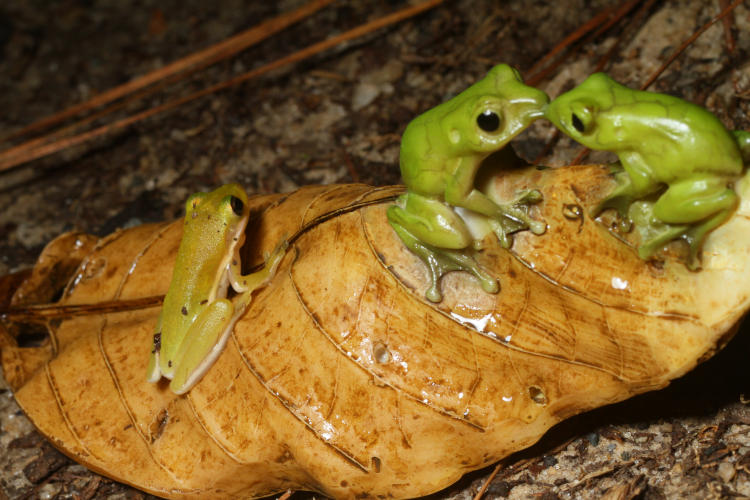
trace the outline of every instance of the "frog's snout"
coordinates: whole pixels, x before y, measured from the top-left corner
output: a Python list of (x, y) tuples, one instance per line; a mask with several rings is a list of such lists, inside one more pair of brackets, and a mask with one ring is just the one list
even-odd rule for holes
[(550, 100), (546, 93), (538, 89), (530, 88), (534, 91), (523, 101), (522, 111), (525, 121), (529, 122), (545, 116)]
[(561, 106), (559, 98), (549, 102), (547, 106), (545, 107), (543, 117), (550, 121), (559, 129), (564, 130), (568, 128), (561, 116), (560, 111)]

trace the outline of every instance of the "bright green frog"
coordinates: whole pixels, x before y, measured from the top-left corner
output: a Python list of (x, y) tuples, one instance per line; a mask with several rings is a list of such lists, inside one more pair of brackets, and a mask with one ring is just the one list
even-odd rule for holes
[(493, 67), (486, 77), (452, 99), (422, 114), (409, 123), (402, 137), (400, 157), (401, 174), (408, 190), (388, 212), (388, 220), (405, 245), (428, 266), (431, 282), (426, 294), (429, 300), (437, 302), (442, 299), (437, 283), (444, 273), (455, 270), (469, 271), (479, 279), (484, 290), (491, 293), (498, 292), (498, 282), (482, 270), (468, 253), (468, 247), (475, 242), (463, 219), (452, 208), (460, 207), (486, 217), (503, 245), (510, 246), (509, 233), (529, 228), (538, 235), (547, 228), (544, 223), (530, 219), (527, 213), (528, 204), (541, 200), (539, 191), (528, 191), (511, 203), (499, 205), (475, 187), (475, 178), (483, 160), (503, 147), (533, 121), (543, 116), (543, 111), (549, 100), (543, 92), (523, 84), (517, 71), (505, 64)]
[[(172, 278), (155, 331), (153, 347), (148, 368), (148, 380), (155, 383), (163, 376), (171, 380), (170, 389), (177, 394), (185, 393), (196, 384), (222, 351), (236, 321), (250, 303), (253, 291), (265, 285), (274, 273), (285, 252), (286, 243), (282, 243), (267, 260), (263, 269), (248, 275), (242, 276), (239, 252), (245, 238), (244, 233), (249, 217), (248, 199), (243, 189), (238, 184), (227, 184), (209, 193), (196, 193), (187, 200), (183, 235), (177, 255)], [(229, 285), (238, 293), (230, 302), (226, 297)]]
[(640, 258), (647, 259), (675, 238), (683, 238), (690, 248), (689, 267), (697, 267), (697, 258), (705, 235), (727, 219), (738, 204), (738, 198), (731, 185), (743, 171), (743, 151), (747, 153), (749, 139), (745, 132), (730, 133), (715, 116), (701, 107), (672, 96), (630, 89), (616, 82), (602, 72), (587, 78), (582, 84), (552, 101), (545, 115), (562, 131), (588, 148), (616, 152), (624, 170), (616, 173), (617, 187), (595, 210), (594, 217), (609, 207), (617, 209), (622, 217), (622, 230), (628, 230), (632, 219), (642, 238), (638, 251)]

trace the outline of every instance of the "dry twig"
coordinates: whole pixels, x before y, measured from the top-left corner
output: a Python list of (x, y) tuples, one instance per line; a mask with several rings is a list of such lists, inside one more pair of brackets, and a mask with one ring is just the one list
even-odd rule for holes
[(215, 84), (195, 93), (175, 99), (166, 103), (83, 133), (30, 148), (23, 145), (0, 154), (0, 171), (2, 171), (89, 141), (117, 130), (123, 129), (133, 124), (197, 99), (234, 86), (284, 66), (298, 62), (338, 45), (419, 14), (440, 4), (444, 0), (426, 0), (418, 4), (385, 16), (338, 35), (312, 45), (290, 55), (225, 81)]
[(291, 12), (280, 15), (212, 46), (175, 61), (161, 68), (97, 95), (84, 102), (33, 123), (5, 138), (0, 142), (4, 142), (48, 128), (76, 115), (100, 107), (169, 77), (181, 74), (190, 69), (200, 69), (236, 54), (245, 49), (273, 35), (330, 4), (334, 0), (311, 0), (309, 3)]

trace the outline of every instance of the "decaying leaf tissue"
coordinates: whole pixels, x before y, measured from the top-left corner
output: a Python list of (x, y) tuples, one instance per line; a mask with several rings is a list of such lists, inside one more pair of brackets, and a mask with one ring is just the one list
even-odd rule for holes
[[(147, 191), (171, 189), (169, 204), (147, 199), (146, 205), (179, 207), (191, 192), (221, 189), (189, 199), (185, 218), (172, 222), (127, 221), (122, 210), (84, 231), (65, 232), (53, 224), (34, 249), (46, 244), (32, 270), (8, 275), (0, 283), (3, 324), (0, 343), (1, 369), (14, 398), (34, 426), (65, 454), (96, 472), (165, 498), (244, 498), (307, 490), (335, 498), (451, 496), (450, 487), (468, 473), (506, 460), (496, 479), (472, 475), (454, 488), (495, 497), (568, 494), (594, 498), (606, 492), (628, 498), (648, 490), (668, 497), (692, 492), (703, 473), (720, 494), (750, 492), (750, 443), (741, 444), (750, 418), (741, 403), (727, 403), (705, 426), (676, 418), (629, 426), (612, 417), (567, 440), (543, 442), (524, 455), (511, 455), (536, 443), (555, 425), (576, 415), (663, 387), (717, 353), (735, 335), (750, 300), (750, 184), (745, 180), (750, 139), (747, 133), (747, 7), (724, 1), (711, 6), (685, 0), (657, 6), (652, 2), (604, 2), (560, 34), (528, 47), (540, 65), (482, 48), (478, 40), (511, 40), (514, 32), (493, 33), (498, 20), (523, 32), (526, 15), (513, 1), (506, 9), (470, 1), (439, 7), (381, 35), (395, 49), (407, 41), (420, 48), (448, 27), (466, 34), (463, 44), (430, 61), (409, 54), (414, 72), (403, 61), (362, 65), (362, 56), (378, 59), (381, 49), (358, 47), (306, 73), (270, 77), (269, 89), (283, 82), (312, 88), (299, 103), (269, 94), (250, 96), (251, 108), (241, 111), (217, 98), (210, 109), (167, 136), (180, 145), (167, 155), (144, 138), (137, 147), (112, 145), (73, 160), (96, 171), (102, 154), (141, 160), (136, 173), (112, 175), (138, 183), (155, 173)], [(697, 23), (672, 27), (671, 49), (719, 12), (707, 34), (723, 48), (710, 63), (702, 46), (700, 71), (713, 75), (703, 91), (684, 92), (693, 74), (676, 62), (656, 88), (634, 90), (659, 66), (641, 67), (656, 29), (666, 34), (676, 11)], [(99, 478), (80, 489), (53, 468), (32, 491), (92, 498), (108, 494)], [(65, 146), (53, 135), (0, 153), (0, 168), (16, 167)], [(594, 150), (589, 165), (564, 165), (565, 147), (552, 151), (554, 130)], [(150, 12), (149, 37), (170, 36), (170, 17)], [(115, 133), (130, 123), (128, 117), (91, 130), (89, 138)], [(295, 23), (331, 2), (296, 3)], [(175, 157), (196, 148), (201, 156), (184, 169), (174, 168)], [(203, 94), (199, 92), (144, 110), (143, 118)], [(438, 3), (404, 7), (390, 22), (405, 19)], [(670, 486), (645, 477), (661, 466), (664, 477), (683, 478)], [(426, 70), (435, 63), (452, 69), (453, 80)], [(70, 127), (68, 144), (80, 145), (87, 134)], [(171, 220), (183, 214), (169, 207), (151, 220)], [(315, 186), (322, 160), (336, 166)], [(441, 90), (427, 101), (420, 89), (433, 83)], [(334, 2), (335, 19), (357, 16)], [(405, 186), (386, 186), (397, 182), (398, 147)], [(583, 47), (602, 58), (585, 66)], [(628, 63), (644, 75), (640, 81), (627, 77)], [(338, 143), (319, 160), (326, 137)], [(31, 205), (27, 197), (8, 211), (10, 215)], [(34, 237), (8, 224), (20, 242)], [(8, 497), (23, 495), (3, 479)], [(400, 142), (407, 121), (444, 101), (412, 122)], [(276, 172), (264, 182), (258, 175), (264, 169)], [(391, 173), (372, 178), (379, 164)], [(550, 21), (562, 13), (544, 6)], [(181, 178), (194, 180), (172, 188), (166, 186)], [(175, 303), (161, 312), (161, 296)], [(73, 210), (88, 206), (84, 195)], [(162, 334), (176, 324), (177, 335)]]

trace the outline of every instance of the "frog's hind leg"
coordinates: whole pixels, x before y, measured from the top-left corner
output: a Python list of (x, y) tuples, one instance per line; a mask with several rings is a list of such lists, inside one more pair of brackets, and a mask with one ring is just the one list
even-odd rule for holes
[(689, 229), (682, 237), (689, 245), (690, 251), (688, 263), (688, 267), (692, 270), (697, 269), (700, 265), (698, 255), (702, 247), (703, 241), (708, 233), (726, 221), (733, 214), (733, 208), (729, 209), (723, 210), (700, 224)]
[(695, 269), (699, 267), (698, 256), (706, 235), (724, 222), (731, 216), (738, 204), (739, 199), (734, 191), (728, 187), (726, 178), (706, 174), (692, 177), (671, 185), (668, 189), (654, 205), (653, 212), (655, 217), (668, 224), (688, 225), (679, 236), (687, 242), (690, 250), (688, 264), (689, 269)]
[(647, 260), (671, 241), (682, 236), (689, 227), (688, 225), (677, 225), (665, 223), (656, 218), (653, 214), (654, 201), (637, 201), (632, 204), (628, 212), (628, 216), (635, 229), (639, 234), (641, 243), (638, 247), (638, 254), (641, 259)]
[(661, 186), (658, 182), (654, 182), (649, 174), (650, 170), (644, 166), (639, 158), (634, 156), (628, 156), (625, 160), (630, 167), (626, 169), (619, 164), (612, 165), (616, 186), (613, 191), (596, 206), (592, 212), (594, 218), (607, 209), (615, 209), (620, 216), (619, 228), (621, 232), (629, 232), (632, 227), (632, 222), (629, 217), (629, 211), (631, 206), (635, 201), (640, 200), (659, 190)]
[(217, 299), (204, 309), (191, 326), (175, 358), (176, 367), (174, 376), (169, 388), (177, 394), (183, 394), (192, 388), (213, 364), (221, 353), (234, 328), (235, 324), (251, 303), (254, 292), (266, 285), (273, 277), (288, 248), (288, 243), (285, 238), (270, 255), (266, 255), (264, 266), (261, 270), (247, 275), (240, 275), (241, 265), (238, 258), (231, 264), (228, 277), (233, 289), (239, 293), (232, 301), (225, 298)]
[(233, 305), (228, 299), (216, 299), (197, 317), (190, 327), (188, 332), (174, 359), (175, 372), (169, 387), (176, 394), (183, 394), (192, 388), (212, 365), (222, 351), (237, 319)]
[(542, 196), (541, 192), (535, 189), (522, 191), (514, 201), (506, 204), (499, 204), (499, 213), (488, 219), (493, 231), (496, 235), (500, 244), (504, 248), (510, 248), (512, 242), (510, 234), (520, 231), (529, 229), (533, 234), (539, 235), (545, 232), (547, 226), (545, 222), (532, 219), (529, 214), (530, 205), (538, 203), (542, 200)]
[(407, 248), (424, 262), (428, 269), (430, 284), (425, 294), (426, 298), (432, 302), (439, 302), (443, 299), (439, 286), (439, 282), (443, 275), (451, 271), (464, 271), (469, 272), (479, 279), (482, 289), (489, 293), (498, 293), (499, 285), (496, 279), (481, 269), (474, 258), (462, 251), (437, 248), (422, 242), (402, 226), (390, 220), (390, 224)]

